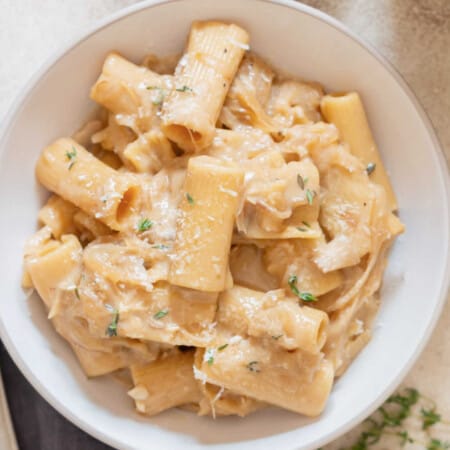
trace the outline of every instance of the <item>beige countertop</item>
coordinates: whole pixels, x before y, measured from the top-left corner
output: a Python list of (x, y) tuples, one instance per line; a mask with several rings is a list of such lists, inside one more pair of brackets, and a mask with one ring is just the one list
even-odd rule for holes
[[(305, 0), (304, 2), (334, 16), (371, 44), (394, 65), (410, 85), (429, 115), (437, 131), (448, 161), (450, 158), (450, 0)], [(133, 0), (1, 0), (0, 29), (0, 52), (2, 59), (0, 66), (0, 120), (31, 75), (51, 53), (92, 26), (95, 21), (123, 7), (137, 2)], [(402, 385), (414, 387), (437, 401), (439, 410), (450, 420), (450, 303), (448, 301), (433, 335), (425, 350)], [(340, 448), (347, 442), (351, 442), (360, 430), (356, 430), (328, 448)], [(370, 448), (397, 448), (389, 445), (389, 447), (375, 446)]]

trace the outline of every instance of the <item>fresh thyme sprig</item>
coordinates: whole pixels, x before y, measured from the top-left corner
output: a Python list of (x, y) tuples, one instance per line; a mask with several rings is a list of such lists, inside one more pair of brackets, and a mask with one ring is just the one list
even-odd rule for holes
[(106, 335), (110, 337), (117, 336), (117, 329), (119, 318), (119, 312), (117, 309), (113, 308), (111, 312), (112, 312), (112, 319), (106, 330)]
[(306, 189), (306, 196), (308, 204), (311, 205), (313, 204), (314, 197), (317, 195), (316, 191), (308, 189)]
[(421, 413), (422, 423), (422, 429), (425, 430), (435, 424), (440, 422), (441, 420), (441, 415), (436, 412), (435, 408), (429, 409), (421, 408), (420, 413)]
[(195, 203), (194, 198), (190, 195), (192, 194), (186, 193), (186, 198), (189, 204), (192, 205)]
[[(438, 439), (428, 434), (430, 428), (437, 424), (450, 424), (442, 419), (441, 415), (437, 410), (435, 404), (424, 396), (420, 394), (418, 390), (411, 388), (407, 388), (393, 395), (369, 418), (365, 421), (366, 425), (366, 429), (362, 432), (354, 444), (341, 450), (367, 450), (379, 442), (385, 436), (392, 436), (398, 439), (399, 448), (404, 447), (408, 444), (414, 444), (419, 445), (426, 450), (446, 450), (450, 449), (450, 442)], [(401, 428), (406, 420), (412, 417), (416, 417), (421, 421), (422, 428), (428, 435), (428, 441), (423, 443), (421, 439), (416, 439), (411, 432)], [(428, 403), (432, 402), (432, 406), (427, 408), (423, 406), (424, 401)], [(415, 414), (418, 406), (421, 406), (420, 411), (420, 417)]]
[[(156, 95), (152, 101), (152, 104), (156, 106), (161, 106), (164, 101), (165, 101), (167, 94), (166, 89), (163, 88), (163, 87), (151, 85), (146, 87), (147, 90), (155, 91)], [(194, 93), (193, 89), (186, 85), (184, 85), (181, 87), (173, 89), (178, 92), (187, 92)]]
[(137, 230), (140, 232), (143, 232), (148, 230), (153, 226), (153, 222), (147, 218), (142, 218), (139, 222), (137, 226)]
[(166, 316), (169, 312), (168, 310), (161, 310), (159, 311), (153, 315), (153, 317), (155, 320), (159, 320)]
[(252, 372), (258, 373), (261, 371), (259, 367), (259, 362), (255, 360), (256, 361), (250, 361), (247, 365), (248, 370)]
[(176, 91), (181, 92), (193, 92), (193, 89), (186, 85), (181, 86), (183, 87), (177, 88), (175, 89)]
[(311, 227), (309, 223), (305, 221), (302, 221), (302, 222), (304, 226), (297, 226), (296, 228), (300, 231), (304, 232), (308, 232), (310, 230), (310, 226)]
[(296, 275), (290, 275), (288, 279), (288, 284), (292, 292), (301, 300), (305, 302), (313, 302), (317, 301), (317, 299), (312, 293), (306, 292), (301, 292), (297, 286), (297, 283), (298, 279)]
[(204, 359), (210, 367), (214, 362), (214, 353), (215, 353), (214, 349), (210, 349), (212, 348), (206, 350), (204, 355)]
[(72, 149), (69, 153), (69, 151), (66, 151), (66, 156), (67, 158), (70, 162), (68, 166), (68, 170), (71, 170), (76, 161), (77, 156), (77, 152), (76, 148), (72, 145)]

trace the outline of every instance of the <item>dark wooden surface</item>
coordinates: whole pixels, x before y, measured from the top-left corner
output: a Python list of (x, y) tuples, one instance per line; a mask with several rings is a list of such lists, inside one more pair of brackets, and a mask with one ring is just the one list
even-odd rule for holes
[(0, 342), (0, 365), (15, 432), (20, 450), (111, 450), (111, 447), (101, 443), (80, 430), (69, 422), (48, 404), (25, 379), (9, 356), (2, 344)]

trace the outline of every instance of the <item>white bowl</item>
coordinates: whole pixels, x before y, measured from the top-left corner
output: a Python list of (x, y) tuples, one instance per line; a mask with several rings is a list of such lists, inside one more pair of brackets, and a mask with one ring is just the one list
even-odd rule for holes
[[(0, 331), (5, 345), (20, 369), (39, 392), (61, 413), (85, 431), (115, 447), (123, 449), (266, 449), (313, 449), (339, 436), (367, 416), (394, 390), (419, 354), (430, 334), (443, 305), (449, 274), (449, 232), (448, 177), (437, 139), (425, 114), (399, 75), (374, 51), (335, 20), (311, 8), (289, 1), (243, 0), (175, 0), (167, 2), (146, 1), (125, 10), (103, 22), (79, 41), (54, 57), (32, 80), (4, 123), (0, 147), (0, 226), (2, 290)], [(400, 205), (400, 216), (406, 224), (406, 234), (399, 238), (392, 253), (382, 293), (383, 303), (372, 340), (343, 377), (336, 384), (324, 414), (314, 421), (281, 410), (271, 409), (258, 412), (245, 419), (233, 418), (200, 418), (188, 412), (175, 410), (150, 419), (137, 415), (124, 390), (108, 378), (89, 380), (84, 376), (68, 346), (54, 331), (37, 296), (27, 299), (20, 286), (23, 243), (36, 230), (36, 216), (45, 194), (35, 181), (34, 166), (40, 150), (57, 137), (70, 134), (82, 124), (94, 106), (88, 98), (89, 88), (97, 77), (106, 53), (113, 49), (138, 62), (146, 53), (172, 54), (181, 50), (192, 21), (212, 18), (238, 22), (250, 31), (252, 48), (278, 68), (305, 79), (317, 80), (333, 91), (358, 90), (362, 95), (374, 133), (393, 181)]]

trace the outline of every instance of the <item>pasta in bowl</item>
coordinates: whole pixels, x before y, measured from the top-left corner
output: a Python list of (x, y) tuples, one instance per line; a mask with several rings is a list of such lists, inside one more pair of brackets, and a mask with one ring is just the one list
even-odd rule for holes
[(129, 394), (139, 412), (150, 416), (173, 407), (184, 407), (203, 415), (246, 415), (269, 404), (312, 417), (323, 412), (335, 378), (341, 376), (370, 338), (373, 320), (379, 305), (378, 293), (392, 240), (405, 229), (395, 213), (397, 201), (372, 136), (361, 99), (357, 93), (325, 94), (320, 84), (282, 77), (250, 50), (248, 33), (238, 25), (211, 21), (193, 23), (185, 52), (173, 69), (151, 57), (138, 67), (117, 53), (109, 53), (90, 95), (101, 107), (99, 115), (71, 137), (60, 138), (43, 150), (36, 165), (37, 180), (53, 193), (38, 215), (42, 228), (26, 243), (24, 285), (38, 290), (56, 330), (69, 342), (87, 376), (94, 378), (121, 370), (131, 374)]

